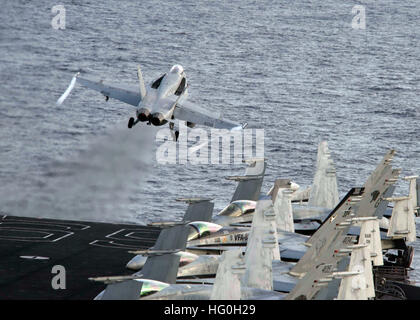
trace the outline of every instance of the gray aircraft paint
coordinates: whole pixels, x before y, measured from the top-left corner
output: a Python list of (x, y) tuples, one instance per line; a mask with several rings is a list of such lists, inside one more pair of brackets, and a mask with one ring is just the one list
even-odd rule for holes
[[(188, 85), (186, 76), (183, 67), (179, 65), (174, 65), (168, 72), (164, 74), (157, 88), (153, 85), (158, 79), (146, 88), (140, 67), (138, 70), (138, 75), (139, 85), (138, 89), (122, 88), (119, 86), (104, 84), (102, 80), (99, 81), (81, 77), (79, 73), (74, 76), (69, 86), (62, 96), (57, 101), (57, 105), (61, 105), (73, 89), (76, 83), (78, 83), (85, 87), (99, 92), (107, 98), (111, 98), (116, 99), (132, 106), (136, 107), (136, 119), (130, 119), (129, 128), (138, 123), (148, 121), (153, 124), (159, 126), (175, 120), (181, 120), (192, 123), (221, 129), (240, 130), (244, 128), (247, 124), (241, 125), (232, 121), (222, 119), (222, 115), (211, 112), (192, 103), (187, 101), (188, 93)], [(173, 127), (169, 128), (173, 131)]]
[(397, 238), (405, 239), (409, 242), (414, 242), (416, 239), (416, 231), (415, 218), (413, 204), (411, 197), (399, 197), (395, 198), (389, 198), (385, 199), (394, 203), (390, 224), (387, 235), (389, 237), (392, 239), (399, 239)]
[(328, 144), (325, 140), (319, 143), (317, 157), (317, 167), (310, 193), (308, 203), (308, 207), (319, 207), (329, 209), (333, 209), (338, 204), (339, 200), (337, 183), (336, 170), (328, 148)]
[[(175, 253), (174, 254), (152, 255), (148, 257), (141, 272), (134, 274), (136, 278), (150, 279), (166, 283), (175, 283), (178, 271), (180, 259), (180, 255)], [(172, 250), (185, 250), (189, 231), (189, 226), (182, 224), (162, 230), (155, 244), (152, 249), (157, 251)], [(126, 300), (139, 299), (143, 282), (134, 280), (125, 280), (120, 282), (108, 284), (107, 288), (98, 295), (97, 299), (101, 299), (105, 300), (110, 299), (114, 300), (121, 299)], [(201, 218), (210, 217), (213, 210), (213, 203), (208, 204), (208, 200), (203, 201), (189, 201), (189, 205), (184, 216), (184, 221), (186, 218), (194, 220), (195, 216)]]
[(243, 258), (242, 249), (226, 251), (222, 254), (219, 264), (210, 299), (213, 300), (240, 300), (241, 296), (241, 277), (245, 271), (245, 263)]
[[(398, 170), (392, 170), (390, 163), (394, 153), (393, 149), (385, 155), (385, 156), (379, 165), (368, 179), (364, 189), (352, 189), (333, 212), (329, 218), (308, 241), (309, 248), (303, 257), (299, 261), (292, 270), (293, 275), (299, 275), (304, 277), (287, 296), (288, 299), (294, 299), (303, 297), (310, 299), (314, 297), (320, 289), (322, 284), (316, 282), (323, 278), (335, 268), (340, 260), (340, 253), (342, 249), (351, 245), (354, 240), (352, 237), (347, 236), (347, 232), (352, 223), (352, 218), (373, 216), (376, 208), (379, 204), (381, 200), (381, 196), (397, 179), (399, 172)], [(312, 286), (313, 282), (317, 284)]]
[(273, 290), (272, 269), (272, 260), (280, 260), (280, 257), (278, 244), (277, 229), (275, 221), (275, 215), (272, 206), (271, 198), (270, 200), (261, 200), (257, 202), (257, 206), (254, 215), (245, 255), (246, 270), (241, 283), (245, 287), (249, 287), (267, 290)]
[(273, 204), (273, 208), (276, 215), (276, 221), (277, 229), (282, 231), (295, 232), (294, 224), (292, 208), (291, 197), (293, 191), (285, 186), (283, 186), (278, 189), (277, 195)]
[[(238, 185), (232, 198), (231, 202), (239, 200), (250, 200), (257, 201), (259, 198), (261, 192), (261, 188), (264, 177), (265, 172), (267, 165), (265, 159), (251, 159), (248, 161), (248, 165), (245, 171), (245, 177), (238, 177), (236, 180), (238, 181)], [(232, 180), (235, 180), (236, 177), (228, 177)]]

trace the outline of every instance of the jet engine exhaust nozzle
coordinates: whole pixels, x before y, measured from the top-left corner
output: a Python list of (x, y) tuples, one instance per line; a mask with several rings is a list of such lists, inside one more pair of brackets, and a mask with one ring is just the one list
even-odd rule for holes
[(154, 126), (159, 126), (164, 124), (168, 121), (166, 121), (164, 115), (160, 113), (154, 113), (152, 116), (152, 117), (151, 121)]
[(150, 115), (150, 111), (147, 109), (145, 108), (143, 108), (139, 110), (137, 116), (139, 120), (139, 121), (144, 122), (149, 120)]

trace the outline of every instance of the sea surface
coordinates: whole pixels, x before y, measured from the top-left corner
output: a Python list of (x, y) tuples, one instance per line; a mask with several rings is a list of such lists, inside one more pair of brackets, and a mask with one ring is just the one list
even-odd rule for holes
[[(161, 164), (156, 161), (156, 128), (139, 125), (128, 131), (127, 120), (135, 114), (133, 108), (115, 100), (105, 101), (101, 94), (77, 86), (62, 106), (54, 105), (57, 99), (67, 87), (75, 72), (137, 88), (136, 68), (141, 65), (146, 82), (150, 83), (175, 64), (182, 64), (189, 80), (189, 100), (236, 122), (248, 122), (250, 127), (264, 129), (264, 156), (269, 160), (263, 190), (267, 192), (276, 178), (291, 178), (303, 187), (312, 184), (315, 167), (317, 144), (324, 139), (328, 142), (337, 170), (339, 190), (342, 197), (352, 186), (361, 186), (389, 148), (397, 149), (394, 165), (403, 169), (402, 176), (420, 174), (420, 24), (420, 2), (416, 1), (270, 1), (266, 0), (218, 1), (187, 0), (183, 1), (61, 1), (5, 1), (0, 8), (0, 209), (5, 214), (54, 218), (145, 223), (156, 220), (172, 220), (181, 218), (187, 205), (174, 200), (179, 197), (206, 197), (215, 199), (215, 214), (230, 202), (236, 183), (225, 180), (226, 176), (243, 174), (244, 164)], [(55, 15), (51, 10), (54, 5), (65, 5), (65, 29), (57, 30), (50, 24)], [(355, 5), (364, 6), (366, 17), (366, 29), (356, 29), (351, 26), (355, 15), (352, 10)], [(406, 182), (399, 182), (396, 194), (406, 194), (408, 189)], [(414, 243), (417, 250), (414, 266), (420, 265), (420, 243)]]

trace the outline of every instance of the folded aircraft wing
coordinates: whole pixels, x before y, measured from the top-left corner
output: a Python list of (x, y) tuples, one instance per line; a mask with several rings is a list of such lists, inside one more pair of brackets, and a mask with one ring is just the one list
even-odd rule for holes
[(57, 104), (61, 105), (70, 93), (76, 83), (78, 83), (83, 86), (99, 92), (105, 96), (111, 98), (116, 99), (131, 105), (137, 107), (141, 99), (140, 93), (135, 90), (126, 88), (121, 88), (111, 85), (104, 84), (102, 80), (96, 81), (98, 80), (89, 79), (80, 77), (77, 73), (73, 78), (70, 85), (60, 98), (58, 99)]
[[(159, 255), (152, 255), (148, 257), (145, 264), (137, 278), (150, 279), (169, 284), (175, 284), (179, 266), (180, 256), (174, 253)], [(189, 231), (189, 227), (184, 224), (173, 226), (167, 229), (162, 230), (151, 251), (172, 251), (185, 250)], [(128, 280), (109, 284), (103, 293), (101, 299), (106, 300), (126, 300), (139, 299), (143, 283), (137, 279), (130, 279)], [(189, 204), (183, 220), (185, 222), (190, 221), (194, 221), (198, 218), (207, 220), (211, 219), (214, 204), (207, 199), (180, 199), (188, 202)]]
[(190, 204), (189, 205), (183, 219), (184, 222), (195, 221), (205, 221), (210, 222), (213, 214), (214, 203), (209, 201), (211, 199), (191, 198), (189, 199), (176, 199), (179, 201), (184, 201)]
[[(175, 254), (168, 254), (170, 255), (156, 256), (152, 256), (148, 258), (141, 272), (146, 279), (151, 279), (167, 283), (175, 283), (179, 265), (180, 256)], [(186, 246), (188, 231), (188, 227), (184, 225), (180, 225), (171, 228), (162, 230), (153, 249), (156, 250), (164, 250), (179, 249), (184, 250)]]
[(267, 164), (264, 158), (256, 158), (247, 160), (248, 164), (244, 176), (232, 177), (228, 177), (229, 180), (234, 180), (238, 181), (238, 184), (234, 194), (231, 200), (231, 202), (239, 200), (248, 200), (257, 201), (259, 198), (261, 189)]
[(182, 103), (178, 102), (174, 110), (173, 115), (175, 119), (187, 121), (192, 123), (206, 126), (221, 129), (242, 129), (244, 126), (240, 124), (226, 119), (222, 119), (221, 114), (216, 112), (211, 112), (203, 108), (199, 107), (192, 103), (187, 101), (183, 101)]
[(336, 269), (338, 264), (343, 257), (343, 252), (354, 244), (354, 237), (347, 235), (349, 229), (355, 220), (370, 217), (377, 217), (377, 210), (382, 199), (382, 197), (397, 179), (400, 170), (393, 170), (390, 164), (394, 151), (390, 150), (385, 157), (385, 161), (381, 162), (368, 179), (365, 188), (353, 188), (349, 192), (331, 213), (320, 227), (306, 243), (309, 247), (304, 255), (290, 272), (291, 275), (304, 277), (287, 297), (289, 299), (299, 299), (303, 297), (310, 299), (314, 298), (317, 294), (321, 287), (318, 286), (331, 271)]
[[(141, 278), (146, 279), (150, 279), (165, 283), (175, 283), (179, 265), (180, 256), (175, 254), (167, 254), (163, 255), (153, 255), (148, 258), (141, 272)], [(141, 281), (131, 280), (108, 284), (101, 298), (103, 300), (128, 300), (139, 299), (143, 284)], [(188, 233), (188, 227), (184, 225), (179, 225), (167, 229), (163, 229), (160, 234), (153, 249), (156, 250), (162, 250), (185, 249)]]

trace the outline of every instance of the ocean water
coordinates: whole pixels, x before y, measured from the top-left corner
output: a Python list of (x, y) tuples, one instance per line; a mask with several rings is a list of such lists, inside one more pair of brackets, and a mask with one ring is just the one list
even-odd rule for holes
[[(394, 165), (403, 169), (402, 175), (420, 174), (420, 107), (419, 103), (420, 57), (420, 3), (416, 1), (357, 1), (344, 3), (336, 1), (243, 1), (217, 2), (191, 0), (181, 1), (60, 1), (66, 10), (66, 28), (57, 31), (51, 27), (53, 1), (8, 1), (2, 4), (0, 17), (0, 211), (15, 215), (145, 223), (155, 220), (181, 218), (187, 205), (174, 201), (179, 197), (199, 196), (214, 198), (216, 213), (228, 203), (235, 188), (235, 183), (225, 180), (225, 176), (242, 174), (245, 166), (236, 164), (184, 165), (163, 165), (156, 162), (156, 128), (138, 124), (133, 130), (126, 130), (127, 121), (134, 113), (134, 109), (118, 101), (105, 102), (101, 94), (77, 87), (60, 108), (54, 104), (77, 71), (114, 83), (137, 87), (136, 67), (141, 64), (146, 82), (151, 82), (175, 64), (183, 64), (189, 81), (189, 99), (201, 106), (221, 113), (227, 118), (265, 130), (264, 147), (268, 165), (263, 191), (267, 191), (277, 177), (290, 178), (302, 186), (310, 185), (313, 178), (318, 141), (327, 140), (337, 169), (339, 190), (342, 196), (353, 186), (361, 186), (389, 148), (397, 149)], [(365, 6), (366, 29), (354, 29), (352, 8), (356, 5)], [(399, 182), (397, 194), (405, 194), (408, 187), (405, 182)]]

